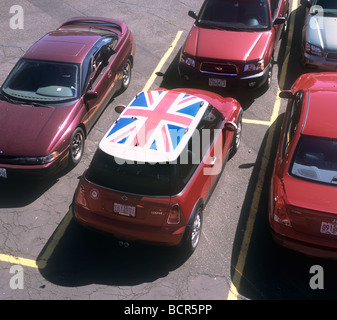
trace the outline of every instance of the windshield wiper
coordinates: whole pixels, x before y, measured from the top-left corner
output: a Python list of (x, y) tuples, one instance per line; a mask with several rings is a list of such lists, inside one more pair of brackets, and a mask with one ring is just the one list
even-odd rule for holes
[(24, 102), (24, 104), (30, 105), (38, 107), (42, 107), (53, 108), (52, 106), (45, 104), (37, 102), (31, 101), (26, 101), (28, 102)]

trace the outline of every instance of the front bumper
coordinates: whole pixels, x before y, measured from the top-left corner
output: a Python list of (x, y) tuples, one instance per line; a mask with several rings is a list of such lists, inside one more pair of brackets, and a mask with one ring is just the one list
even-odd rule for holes
[(270, 64), (261, 72), (255, 74), (245, 75), (222, 75), (210, 73), (202, 72), (196, 69), (188, 67), (185, 64), (179, 63), (178, 69), (180, 77), (185, 80), (189, 80), (200, 83), (206, 86), (210, 86), (209, 83), (209, 79), (218, 79), (225, 80), (226, 84), (225, 88), (230, 88), (247, 87), (258, 88), (262, 86), (267, 82), (269, 74), (270, 69), (273, 66)]
[(337, 60), (327, 60), (326, 57), (321, 57), (309, 54), (305, 52), (304, 55), (303, 60), (304, 66), (310, 68), (319, 69), (320, 71), (324, 71), (337, 72)]

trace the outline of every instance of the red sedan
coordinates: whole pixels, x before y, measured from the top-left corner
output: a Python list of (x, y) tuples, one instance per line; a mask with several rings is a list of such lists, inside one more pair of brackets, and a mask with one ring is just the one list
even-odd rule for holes
[(275, 49), (287, 19), (289, 10), (289, 0), (205, 0), (198, 14), (193, 11), (189, 11), (189, 15), (196, 20), (189, 34), (181, 51), (179, 66), (179, 73), (183, 79), (198, 81), (208, 86), (223, 87), (250, 86), (254, 88), (264, 85), (269, 86), (272, 77), (273, 57)]
[(27, 173), (44, 175), (55, 172), (68, 164), (75, 165), (81, 160), (86, 136), (116, 91), (126, 89), (130, 83), (134, 52), (133, 35), (124, 22), (110, 19), (84, 17), (86, 18), (74, 18), (64, 23), (55, 31), (49, 33), (36, 42), (17, 63), (2, 86), (0, 93), (0, 177), (9, 179)]
[(235, 99), (222, 97), (214, 93), (193, 89), (176, 89), (169, 91), (164, 88), (153, 91), (139, 93), (125, 109), (103, 138), (88, 169), (81, 178), (74, 199), (73, 213), (76, 220), (86, 226), (109, 233), (123, 241), (137, 241), (154, 244), (175, 246), (181, 244), (191, 253), (196, 247), (200, 238), (203, 219), (203, 210), (229, 156), (234, 155), (239, 146), (242, 126), (242, 109)]
[(337, 258), (337, 136), (336, 123), (337, 111), (336, 107), (337, 95), (337, 73), (324, 73), (320, 74), (304, 74), (294, 84), (291, 91), (281, 93), (281, 97), (288, 97), (289, 101), (285, 115), (278, 147), (270, 190), (269, 213), (269, 220), (273, 235), (277, 242), (284, 246), (309, 255), (331, 258)]

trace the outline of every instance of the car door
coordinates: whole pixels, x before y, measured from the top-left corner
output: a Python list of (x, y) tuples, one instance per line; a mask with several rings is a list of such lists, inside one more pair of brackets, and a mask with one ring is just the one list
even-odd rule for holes
[(115, 91), (115, 83), (116, 81), (115, 76), (111, 70), (112, 68), (112, 63), (115, 53), (111, 48), (114, 38), (104, 38), (103, 42), (97, 50), (92, 53), (88, 64), (86, 92), (84, 96), (84, 100), (88, 112), (84, 121), (84, 123), (89, 130), (98, 118), (112, 97)]
[(272, 21), (274, 30), (275, 30), (275, 38), (276, 42), (274, 43), (277, 43), (281, 36), (283, 28), (284, 28), (284, 24), (276, 24), (274, 23), (276, 19), (280, 17), (285, 17), (286, 19), (288, 14), (289, 0), (270, 0), (271, 12)]

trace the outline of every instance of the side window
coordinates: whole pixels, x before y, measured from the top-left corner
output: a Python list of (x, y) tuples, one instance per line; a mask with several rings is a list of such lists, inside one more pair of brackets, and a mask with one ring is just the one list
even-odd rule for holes
[(117, 39), (111, 38), (105, 38), (100, 43), (101, 47), (94, 53), (90, 61), (89, 70), (90, 76), (90, 80), (89, 89), (93, 89), (97, 84), (107, 69), (115, 53), (113, 49)]
[(287, 125), (285, 133), (284, 142), (282, 153), (282, 158), (283, 158), (285, 154), (286, 154), (294, 136), (297, 129), (300, 118), (302, 106), (303, 98), (302, 100), (303, 95), (302, 91), (299, 91), (293, 99), (294, 100), (290, 101), (291, 105), (289, 114), (287, 122)]
[(200, 122), (189, 141), (186, 150), (184, 150), (179, 158), (179, 175), (181, 183), (185, 185), (189, 180), (209, 150), (214, 140), (215, 134), (215, 129), (221, 129), (222, 124), (224, 120), (223, 115), (216, 109), (210, 105), (205, 112)]
[(274, 19), (278, 10), (279, 4), (279, 0), (272, 0), (270, 1), (271, 9), (271, 13), (272, 19)]

